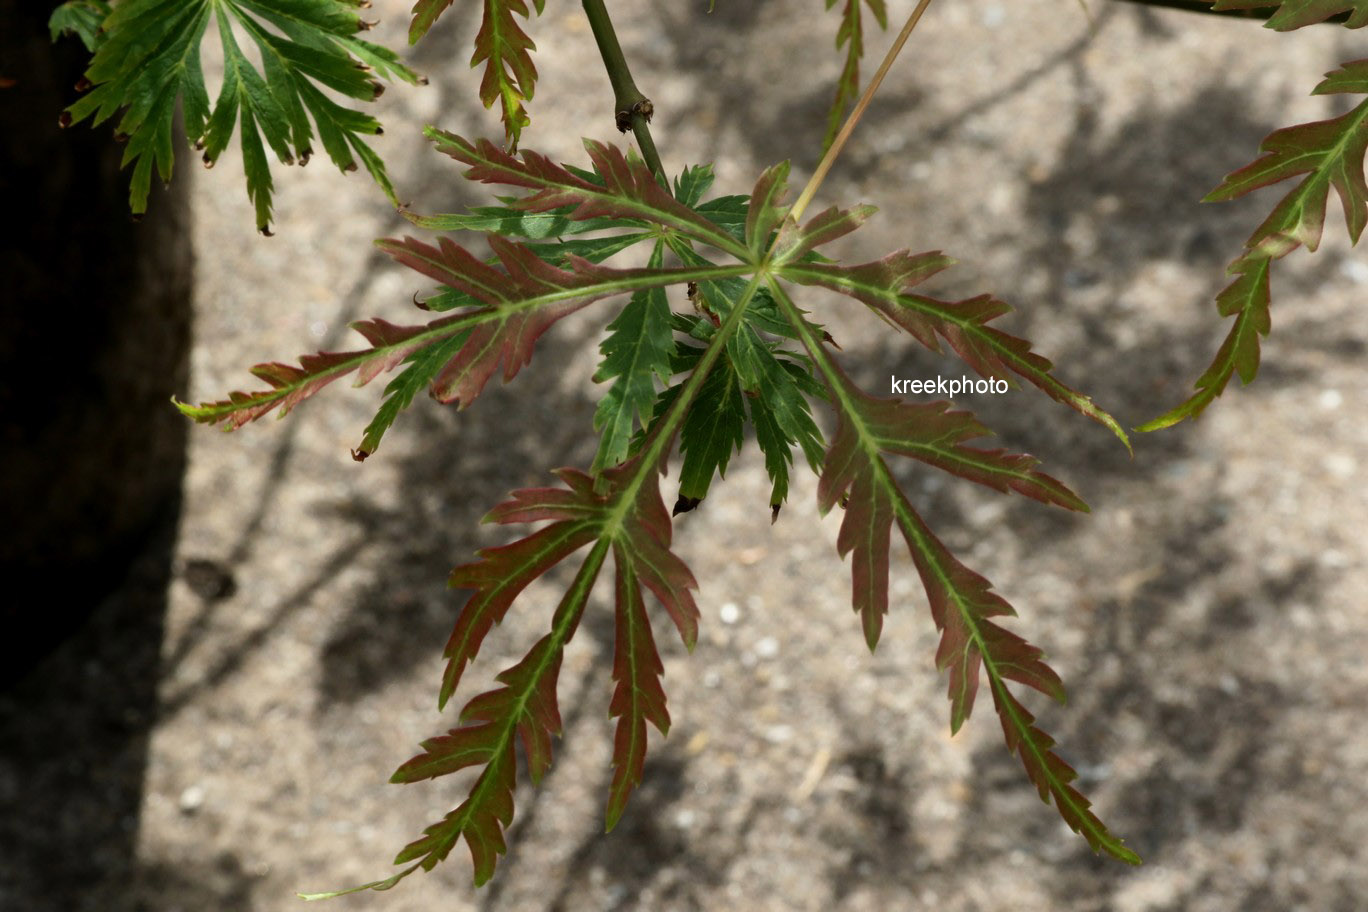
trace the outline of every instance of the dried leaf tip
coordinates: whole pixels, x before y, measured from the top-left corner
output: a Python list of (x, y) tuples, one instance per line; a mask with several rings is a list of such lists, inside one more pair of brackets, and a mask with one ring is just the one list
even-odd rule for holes
[(71, 113), (64, 111), (59, 114), (58, 123), (59, 127), (64, 129), (70, 127), (72, 120)]
[(363, 462), (367, 459), (370, 454), (368, 451), (363, 448), (355, 448), (350, 450), (351, 457), (358, 463)]
[(702, 498), (687, 497), (680, 494), (672, 510), (672, 516), (676, 516), (680, 514), (692, 511), (698, 507), (702, 500)]
[(74, 84), (74, 90), (77, 92), (87, 92), (92, 86), (91, 80), (83, 76)]

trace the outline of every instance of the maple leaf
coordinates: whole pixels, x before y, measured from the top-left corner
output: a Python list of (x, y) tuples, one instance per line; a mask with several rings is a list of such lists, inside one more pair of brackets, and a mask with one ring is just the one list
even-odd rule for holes
[[(1053, 363), (1032, 350), (1029, 342), (989, 325), (991, 321), (1011, 311), (1010, 306), (988, 294), (952, 303), (906, 291), (955, 262), (937, 252), (913, 254), (903, 249), (876, 261), (852, 266), (789, 260), (775, 269), (778, 277), (800, 284), (825, 287), (860, 300), (933, 351), (941, 351), (938, 337), (945, 339), (962, 359), (983, 377), (1008, 380), (1013, 373), (1030, 382), (1052, 398), (1103, 424), (1130, 449), (1127, 435), (1115, 419), (1086, 396), (1066, 385), (1052, 374)], [(821, 224), (795, 234), (795, 250), (803, 249), (805, 236), (827, 237), (865, 214), (854, 210), (845, 216), (825, 212), (812, 220)]]
[(656, 179), (634, 150), (625, 155), (616, 147), (585, 139), (584, 145), (602, 185), (553, 162), (539, 153), (523, 150), (521, 160), (484, 139), (472, 143), (459, 136), (429, 127), (424, 131), (441, 152), (471, 167), (464, 174), (471, 181), (527, 188), (536, 192), (512, 202), (512, 207), (529, 212), (544, 212), (573, 204), (569, 217), (575, 221), (602, 217), (635, 218), (670, 229), (747, 261), (751, 259), (750, 251), (716, 223), (675, 199)]
[[(823, 153), (829, 148), (841, 126), (846, 110), (859, 95), (859, 64), (863, 54), (863, 34), (861, 0), (846, 0), (841, 14), (842, 18), (836, 36), (837, 51), (846, 46), (846, 58), (837, 85), (835, 96), (828, 114), (827, 128), (822, 145)], [(884, 0), (864, 0), (882, 30), (887, 30), (887, 18)], [(826, 0), (826, 9), (830, 10), (838, 0)]]
[[(1339, 195), (1350, 240), (1356, 245), (1368, 221), (1368, 187), (1364, 173), (1364, 160), (1368, 145), (1368, 102), (1367, 98), (1348, 112), (1333, 119), (1278, 129), (1261, 142), (1262, 157), (1227, 176), (1203, 201), (1227, 201), (1300, 175), (1306, 175), (1274, 208), (1246, 241), (1244, 250), (1226, 270), (1236, 278), (1216, 297), (1218, 312), (1236, 319), (1210, 366), (1195, 383), (1196, 392), (1179, 406), (1137, 428), (1142, 431), (1158, 430), (1197, 416), (1222, 393), (1231, 377), (1238, 373), (1244, 385), (1254, 380), (1260, 361), (1260, 338), (1270, 332), (1270, 265), (1302, 245), (1316, 251), (1322, 237), (1330, 188)], [(1312, 94), (1368, 93), (1368, 59), (1350, 62), (1327, 74)]]
[(414, 239), (377, 241), (377, 245), (406, 265), (449, 286), (471, 305), (463, 311), (420, 326), (400, 326), (376, 318), (351, 324), (372, 344), (369, 349), (304, 356), (298, 367), (276, 362), (257, 365), (251, 371), (272, 387), (255, 393), (233, 392), (227, 399), (194, 406), (177, 402), (180, 411), (199, 422), (236, 429), (277, 408), (283, 414), (339, 378), (356, 372), (358, 387), (409, 359), (411, 365), (390, 389), (390, 401), (369, 427), (356, 455), (359, 460), (374, 452), (384, 431), (417, 390), (426, 386), (439, 401), (470, 405), (502, 364), (504, 380), (511, 380), (531, 358), (535, 342), (554, 322), (594, 301), (641, 289), (738, 274), (744, 267), (611, 269), (571, 255), (568, 270), (549, 264), (528, 247), (493, 235), (489, 240), (502, 269), (485, 263), (461, 246), (443, 237), (436, 248)]
[[(473, 69), (484, 62), (485, 68), (478, 95), (487, 110), (500, 101), (505, 133), (510, 150), (516, 150), (522, 131), (531, 121), (524, 104), (533, 98), (538, 75), (530, 53), (536, 46), (519, 24), (514, 14), (528, 20), (530, 14), (525, 0), (483, 0), (483, 16), (476, 38), (470, 65)], [(409, 35), (410, 44), (414, 44), (425, 35), (441, 14), (452, 4), (453, 0), (419, 0), (414, 6)], [(534, 0), (533, 5), (538, 16), (544, 11), (544, 0)]]
[[(983, 579), (954, 558), (913, 509), (883, 460), (884, 453), (900, 453), (1005, 492), (1009, 490), (1069, 509), (1085, 510), (1087, 506), (1057, 480), (1036, 471), (1031, 457), (965, 447), (962, 443), (987, 431), (965, 412), (950, 412), (945, 402), (921, 406), (868, 396), (855, 387), (810, 330), (802, 328), (804, 343), (828, 386), (839, 422), (819, 479), (818, 506), (824, 514), (842, 500), (846, 507), (837, 542), (838, 552), (852, 555), (852, 604), (861, 617), (868, 646), (875, 647), (887, 609), (890, 536), (895, 522), (906, 540), (926, 591), (934, 623), (943, 634), (936, 658), (938, 669), (948, 669), (952, 732), (957, 731), (972, 711), (981, 671), (987, 674), (1008, 748), (1017, 754), (1044, 801), (1052, 801), (1066, 823), (1096, 850), (1132, 864), (1141, 860), (1090, 811), (1089, 801), (1070, 784), (1078, 774), (1050, 750), (1054, 743), (1007, 688), (1006, 680), (1015, 680), (1062, 701), (1065, 693), (1056, 673), (1044, 663), (1041, 651), (989, 619), (1016, 613)], [(771, 283), (771, 292), (795, 326), (802, 326), (801, 315), (777, 283)]]
[[(520, 188), (525, 194), (463, 213), (409, 218), (423, 226), (505, 233), (486, 236), (493, 256), (485, 261), (446, 237), (434, 246), (411, 238), (378, 242), (390, 255), (443, 287), (418, 305), (446, 313), (425, 326), (401, 327), (374, 319), (358, 325), (370, 349), (308, 356), (298, 366), (258, 365), (272, 389), (183, 410), (201, 420), (239, 426), (275, 408), (283, 412), (348, 372), (363, 383), (403, 363), (356, 456), (363, 459), (397, 415), (424, 386), (440, 399), (468, 406), (500, 368), (509, 380), (528, 362), (538, 336), (571, 311), (616, 294), (632, 295), (609, 326), (596, 379), (613, 382), (595, 415), (602, 437), (592, 472), (558, 469), (562, 486), (517, 491), (485, 519), (502, 524), (547, 523), (519, 540), (487, 548), (451, 574), (452, 587), (472, 590), (447, 641), (439, 707), (454, 697), (486, 638), (529, 585), (582, 549), (590, 548), (552, 617), (551, 629), (521, 661), (497, 675), (498, 686), (465, 702), (458, 727), (422, 743), (423, 751), (396, 769), (394, 782), (412, 782), (478, 768), (466, 798), (395, 857), (403, 871), (348, 891), (389, 888), (417, 869), (432, 869), (463, 839), (469, 846), (478, 886), (492, 877), (514, 815), (518, 741), (534, 784), (547, 772), (561, 724), (555, 688), (563, 650), (577, 628), (603, 563), (614, 556), (616, 633), (610, 718), (617, 720), (605, 825), (614, 827), (642, 776), (649, 724), (666, 733), (670, 722), (643, 588), (663, 606), (689, 650), (698, 638), (697, 583), (671, 547), (671, 519), (660, 496), (659, 477), (677, 438), (682, 459), (678, 511), (696, 506), (741, 444), (748, 419), (764, 454), (774, 514), (787, 495), (795, 446), (819, 475), (819, 507), (848, 503), (837, 550), (852, 557), (852, 600), (872, 649), (887, 611), (889, 542), (895, 522), (909, 543), (943, 637), (937, 665), (950, 671), (953, 729), (972, 711), (980, 673), (987, 674), (1007, 740), (1041, 793), (1093, 846), (1125, 860), (1138, 861), (1102, 824), (1070, 783), (1074, 775), (1005, 684), (1010, 679), (1062, 698), (1062, 686), (1037, 649), (990, 620), (1013, 611), (982, 579), (957, 562), (917, 516), (889, 472), (883, 456), (898, 453), (983, 485), (1079, 511), (1083, 502), (1025, 455), (967, 445), (989, 431), (972, 416), (941, 403), (915, 404), (866, 396), (851, 384), (823, 346), (831, 337), (787, 296), (778, 280), (835, 288), (866, 303), (934, 348), (942, 338), (985, 375), (1019, 374), (1094, 417), (1106, 414), (1049, 375), (1050, 364), (1024, 342), (985, 325), (1007, 307), (988, 296), (951, 304), (912, 294), (907, 289), (950, 263), (941, 255), (899, 252), (874, 263), (845, 267), (816, 249), (860, 227), (873, 208), (831, 209), (799, 226), (784, 205), (787, 164), (765, 170), (750, 195), (701, 200), (711, 183), (710, 168), (687, 169), (668, 193), (634, 154), (586, 141), (593, 171), (555, 164), (533, 151), (516, 157), (490, 144), (430, 130), (440, 149), (468, 166), (467, 179)], [(648, 238), (654, 241), (645, 268), (615, 269), (598, 262)], [(826, 451), (808, 401), (827, 400), (837, 409), (837, 435)], [(693, 313), (671, 313), (663, 290), (683, 284)], [(704, 245), (739, 261), (719, 265), (694, 249)], [(664, 267), (666, 250), (678, 256), (680, 266)], [(675, 331), (703, 344), (676, 343)]]
[(111, 12), (110, 4), (101, 0), (70, 0), (55, 8), (48, 22), (51, 40), (55, 42), (62, 34), (75, 34), (82, 42), (88, 51), (94, 52), (99, 44), (103, 42), (105, 34), (101, 29), (102, 24)]
[(609, 711), (618, 721), (606, 818), (609, 830), (618, 822), (631, 792), (640, 781), (646, 749), (646, 722), (665, 734), (670, 724), (660, 680), (663, 670), (646, 615), (642, 589), (649, 589), (666, 609), (689, 649), (696, 643), (699, 613), (691, 592), (698, 586), (689, 570), (671, 550), (671, 525), (659, 492), (659, 446), (595, 478), (572, 468), (556, 471), (564, 487), (519, 490), (485, 518), (503, 524), (551, 521), (547, 526), (512, 544), (480, 550), (478, 561), (454, 569), (449, 585), (474, 591), (460, 614), (445, 653), (448, 661), (439, 702), (445, 704), (492, 626), (498, 623), (525, 586), (587, 544), (594, 543), (553, 616), (551, 629), (520, 662), (496, 676), (503, 686), (472, 698), (461, 711), (461, 726), (422, 743), (423, 751), (396, 769), (391, 782), (411, 783), (478, 766), (482, 769), (464, 801), (396, 855), (395, 864), (418, 864), (380, 882), (304, 898), (323, 898), (364, 889), (388, 889), (419, 866), (431, 871), (463, 837), (471, 852), (477, 886), (487, 882), (506, 847), (504, 832), (513, 819), (516, 778), (515, 742), (520, 740), (531, 780), (538, 784), (552, 761), (552, 740), (562, 729), (555, 688), (563, 650), (577, 628), (599, 570), (610, 550), (616, 566), (617, 628), (613, 677), (617, 683)]
[[(84, 78), (93, 87), (62, 114), (63, 125), (86, 120), (96, 126), (121, 112), (115, 131), (128, 139), (122, 165), (133, 165), (129, 202), (134, 215), (145, 212), (154, 168), (162, 181), (170, 181), (174, 164), (173, 119), (179, 101), (187, 140), (202, 149), (206, 167), (215, 164), (239, 126), (248, 195), (254, 206), (258, 230), (269, 234), (274, 190), (266, 148), (285, 164), (308, 162), (315, 130), (328, 155), (343, 172), (356, 170), (358, 159), (393, 203), (398, 201), (382, 162), (361, 137), (382, 132), (378, 120), (332, 101), (319, 87), (368, 103), (378, 97), (384, 87), (365, 72), (371, 68), (382, 77), (416, 83), (421, 79), (388, 50), (354, 37), (365, 26), (352, 4), (338, 0), (127, 0), (114, 6), (91, 33), (90, 26), (107, 5), (88, 2), (65, 4), (55, 11), (49, 25), (53, 31), (75, 30), (95, 52)], [(199, 52), (212, 19), (220, 37), (225, 59), (221, 91), (211, 107)], [(247, 35), (261, 59), (260, 69), (248, 59), (234, 35), (235, 28)]]
[(1278, 8), (1265, 23), (1265, 27), (1281, 31), (1287, 31), (1324, 21), (1343, 13), (1349, 13), (1345, 23), (1348, 28), (1360, 28), (1368, 24), (1368, 0), (1215, 0), (1212, 10), (1244, 10)]
[[(674, 348), (669, 308), (662, 288), (637, 291), (608, 328), (609, 334), (600, 347), (603, 359), (593, 378), (595, 382), (614, 381), (596, 410), (593, 426), (603, 434), (591, 471), (620, 463), (627, 457), (635, 421), (645, 425), (652, 413), (657, 397), (657, 381), (665, 385), (671, 377), (671, 358)], [(647, 265), (651, 270), (663, 266), (663, 245), (657, 241)]]

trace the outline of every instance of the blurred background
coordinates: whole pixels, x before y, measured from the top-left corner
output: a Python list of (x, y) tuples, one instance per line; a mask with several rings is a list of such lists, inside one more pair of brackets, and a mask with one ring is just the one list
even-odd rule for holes
[[(717, 910), (1359, 910), (1368, 902), (1368, 739), (1364, 735), (1368, 496), (1364, 484), (1368, 259), (1350, 250), (1335, 200), (1321, 251), (1290, 255), (1274, 272), (1274, 328), (1256, 384), (1229, 391), (1199, 422), (1136, 438), (1133, 460), (1109, 433), (1030, 389), (957, 400), (1091, 503), (1092, 515), (1070, 515), (901, 464), (906, 491), (944, 541), (1020, 610), (1011, 628), (1044, 648), (1071, 692), (1067, 707), (1027, 697), (1104, 820), (1148, 862), (1138, 870), (1094, 857), (1027, 783), (987, 702), (953, 739), (932, 624), (911, 560), (895, 546), (890, 616), (872, 657), (849, 606), (849, 567), (835, 553), (838, 516), (817, 517), (814, 478), (802, 475), (773, 527), (763, 466), (752, 441), (699, 509), (676, 520), (676, 548), (701, 582), (702, 634), (690, 657), (666, 625), (657, 625), (673, 729), (652, 741), (643, 784), (614, 833), (602, 835), (610, 754), (611, 593), (601, 593), (566, 655), (559, 694), (567, 731), (542, 787), (521, 783), (508, 854), (490, 886), (474, 891), (465, 850), (390, 892), (339, 898), (332, 909)], [(228, 435), (175, 420), (125, 434), (122, 399), (102, 404), (74, 450), (131, 465), (156, 507), (118, 536), (124, 556), (50, 562), (6, 618), (66, 618), (58, 645), (13, 647), (0, 713), (0, 910), (269, 910), (297, 908), (294, 892), (333, 889), (389, 875), (392, 855), (464, 798), (463, 777), (403, 787), (386, 784), (391, 770), (456, 720), (435, 710), (442, 647), (462, 597), (444, 588), (448, 570), (509, 533), (477, 522), (509, 489), (548, 482), (548, 469), (593, 459), (594, 365), (607, 312), (599, 305), (558, 324), (511, 386), (492, 385), (466, 413), (419, 400), (364, 465), (349, 457), (384, 388), (336, 385), (289, 416)], [(1215, 205), (1197, 202), (1277, 127), (1336, 115), (1351, 99), (1308, 95), (1325, 71), (1364, 54), (1360, 36), (1329, 25), (1280, 36), (1251, 23), (1100, 0), (946, 0), (933, 4), (815, 203), (875, 202), (881, 213), (832, 252), (865, 261), (902, 247), (943, 250), (961, 262), (926, 287), (944, 298), (994, 291), (1017, 309), (1000, 323), (1056, 362), (1058, 375), (1133, 426), (1178, 403), (1227, 330), (1212, 304), (1227, 264), (1280, 194)], [(277, 166), (276, 237), (257, 236), (234, 152), (207, 174), (182, 155), (173, 191), (136, 230), (119, 209), (125, 176), (111, 176), (110, 236), (138, 233), (155, 253), (143, 279), (194, 311), (189, 363), (149, 371), (192, 401), (255, 387), (248, 365), (358, 344), (344, 324), (367, 315), (414, 323), (411, 296), (431, 283), (394, 266), (370, 241), (413, 232), (364, 176)], [(611, 7), (637, 83), (655, 104), (654, 134), (668, 170), (715, 161), (718, 193), (748, 193), (761, 168), (788, 157), (798, 188), (815, 165), (840, 58), (832, 44), (839, 17), (814, 0), (621, 1)], [(376, 143), (403, 198), (420, 212), (451, 211), (491, 199), (419, 137), (427, 122), (469, 136), (499, 136), (498, 116), (474, 101), (479, 74), (466, 66), (478, 20), (454, 8), (406, 58), (432, 84), (390, 87), (377, 107), (387, 133)], [(580, 136), (616, 141), (607, 79), (579, 5), (561, 3), (530, 24), (540, 76), (523, 146), (585, 166)], [(873, 393), (900, 379), (962, 373), (848, 302), (805, 291), (800, 300), (843, 346), (842, 365)], [(542, 635), (567, 574), (561, 569), (520, 598), (467, 677), (471, 695)], [(408, 0), (374, 0), (375, 41), (403, 48)], [(102, 314), (102, 295), (69, 297), (51, 334)], [(18, 369), (20, 347), (6, 354), (6, 408), (35, 368)], [(891, 41), (867, 20), (867, 78)], [(16, 475), (28, 430), (6, 440), (6, 475)], [(119, 325), (175, 327), (175, 313)], [(900, 25), (912, 0), (889, 0), (889, 18)], [(51, 121), (71, 93), (52, 89)]]

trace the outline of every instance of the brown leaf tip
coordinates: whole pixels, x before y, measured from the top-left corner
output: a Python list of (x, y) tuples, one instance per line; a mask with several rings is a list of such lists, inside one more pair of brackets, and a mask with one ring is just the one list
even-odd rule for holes
[(59, 127), (64, 129), (69, 127), (72, 122), (72, 118), (69, 112), (64, 111), (59, 114), (58, 123)]
[(676, 516), (680, 514), (692, 511), (698, 507), (703, 498), (697, 498), (687, 497), (681, 494), (678, 498), (672, 510), (672, 516)]
[(357, 462), (364, 462), (370, 454), (368, 451), (363, 448), (355, 448), (350, 450), (351, 457)]
[(771, 525), (775, 524), (781, 510), (782, 503), (774, 503), (770, 505), (771, 507)]
[(83, 76), (74, 84), (74, 90), (78, 92), (84, 92), (88, 90), (92, 87), (91, 81)]

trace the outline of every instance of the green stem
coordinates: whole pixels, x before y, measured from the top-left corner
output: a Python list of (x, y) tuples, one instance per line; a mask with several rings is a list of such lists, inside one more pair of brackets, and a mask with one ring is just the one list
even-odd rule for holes
[(921, 0), (913, 11), (859, 100), (789, 212), (789, 216), (798, 221), (846, 143), (856, 124), (868, 106), (888, 71), (925, 11), (931, 0)]
[(669, 189), (668, 181), (648, 125), (652, 111), (651, 102), (636, 86), (618, 40), (610, 17), (603, 0), (582, 0), (582, 5), (599, 48), (615, 97), (614, 107), (616, 120), (619, 130), (625, 130), (625, 125), (630, 124), (646, 164), (664, 186)]

